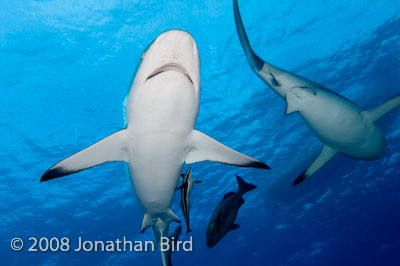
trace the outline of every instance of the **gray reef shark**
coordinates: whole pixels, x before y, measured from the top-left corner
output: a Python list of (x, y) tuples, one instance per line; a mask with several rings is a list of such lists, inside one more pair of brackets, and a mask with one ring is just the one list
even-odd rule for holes
[(383, 131), (376, 123), (380, 118), (400, 104), (400, 93), (386, 102), (370, 110), (363, 110), (355, 103), (329, 90), (314, 82), (292, 73), (274, 66), (262, 60), (255, 54), (250, 45), (239, 13), (237, 0), (233, 0), (234, 16), (239, 39), (251, 67), (260, 78), (264, 81), (280, 96), (286, 100), (287, 104), (285, 115), (294, 112), (298, 112), (302, 118), (313, 132), (323, 143), (322, 151), (310, 166), (294, 181), (292, 185), (297, 185), (316, 172), (338, 153), (342, 153), (355, 159), (370, 160), (376, 159), (382, 156), (386, 148), (386, 140)]
[(182, 176), (183, 180), (182, 185), (176, 190), (181, 190), (181, 204), (182, 212), (183, 212), (186, 223), (187, 229), (187, 233), (192, 232), (190, 228), (190, 218), (189, 214), (190, 210), (190, 203), (189, 199), (193, 186), (194, 183), (201, 183), (201, 181), (200, 180), (192, 179), (192, 169), (191, 167), (187, 169), (186, 173)]
[(171, 209), (171, 205), (183, 164), (189, 164), (204, 161), (217, 162), (244, 167), (250, 167), (268, 169), (268, 165), (236, 151), (222, 144), (193, 128), (199, 111), (200, 93), (200, 61), (196, 43), (190, 34), (181, 30), (170, 30), (159, 35), (142, 54), (127, 99), (127, 127), (111, 135), (54, 165), (41, 176), (41, 181), (45, 181), (70, 174), (111, 161), (121, 161), (127, 163), (131, 181), (136, 196), (144, 212), (141, 229), (143, 233), (147, 227), (151, 226), (157, 243), (160, 244), (161, 237), (167, 237), (170, 221), (181, 222)]
[(243, 200), (242, 195), (256, 188), (256, 186), (245, 182), (242, 178), (236, 175), (237, 180), (239, 188), (237, 192), (229, 192), (225, 194), (222, 200), (213, 212), (212, 216), (208, 225), (206, 237), (207, 241), (206, 243), (209, 248), (213, 247), (229, 232), (238, 228), (240, 226), (234, 223), (236, 219), (239, 208), (245, 203), (244, 198)]

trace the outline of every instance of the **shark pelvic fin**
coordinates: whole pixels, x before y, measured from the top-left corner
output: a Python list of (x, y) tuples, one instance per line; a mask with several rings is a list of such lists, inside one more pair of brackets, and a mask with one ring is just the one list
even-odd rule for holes
[(173, 221), (176, 222), (181, 223), (180, 219), (173, 213), (171, 209), (169, 209), (169, 210), (163, 213), (157, 214), (153, 214), (145, 213), (142, 221), (141, 230), (141, 234), (145, 231), (147, 227), (156, 225), (161, 223), (164, 224), (168, 224)]
[(160, 215), (160, 218), (164, 221), (168, 223), (173, 221), (176, 222), (181, 223), (181, 222), (177, 215), (170, 209), (168, 211)]
[(155, 224), (157, 218), (153, 217), (151, 217), (153, 216), (147, 213), (145, 213), (142, 221), (141, 229), (141, 233), (145, 233), (143, 232), (147, 229), (146, 228)]

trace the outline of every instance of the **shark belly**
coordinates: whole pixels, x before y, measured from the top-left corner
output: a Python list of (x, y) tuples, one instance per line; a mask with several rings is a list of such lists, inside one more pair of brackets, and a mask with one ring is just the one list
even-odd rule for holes
[(131, 98), (131, 108), (128, 113), (129, 125), (133, 126), (127, 128), (132, 141), (129, 153), (129, 173), (136, 196), (145, 213), (152, 214), (164, 213), (170, 209), (174, 194), (185, 158), (186, 153), (185, 148), (187, 137), (192, 130), (198, 111), (198, 106), (194, 101), (192, 85), (186, 77), (180, 73), (172, 71), (168, 71), (153, 78), (147, 85), (137, 89)]
[(155, 137), (146, 139), (146, 142), (135, 147), (135, 150), (132, 155), (132, 163), (129, 163), (129, 172), (134, 191), (139, 202), (145, 213), (154, 214), (164, 213), (170, 209), (176, 187), (178, 183), (180, 174), (184, 161), (184, 149), (183, 145), (178, 146), (168, 144), (168, 142), (178, 142), (178, 138), (173, 136), (158, 138)]
[(385, 138), (383, 132), (374, 122), (367, 119), (363, 116), (361, 108), (355, 104), (337, 95), (332, 94), (326, 91), (318, 91), (317, 95), (318, 101), (315, 101), (300, 112), (303, 119), (319, 139), (334, 149), (351, 157), (359, 159), (375, 159), (381, 156), (385, 150), (386, 146)]

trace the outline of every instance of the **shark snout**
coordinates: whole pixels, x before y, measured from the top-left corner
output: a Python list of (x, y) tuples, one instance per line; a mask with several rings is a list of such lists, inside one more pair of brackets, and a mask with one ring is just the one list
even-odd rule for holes
[(156, 41), (158, 48), (165, 51), (168, 56), (168, 60), (173, 61), (179, 61), (189, 57), (193, 58), (198, 56), (197, 47), (196, 43), (192, 36), (187, 32), (182, 30), (178, 30), (170, 30), (165, 32), (158, 37)]
[(143, 84), (150, 80), (154, 80), (160, 77), (159, 75), (168, 72), (177, 72), (183, 74), (194, 87), (196, 95), (198, 95), (200, 90), (200, 61), (196, 43), (192, 36), (186, 31), (174, 29), (165, 32), (158, 36), (147, 49), (143, 52), (137, 74), (134, 81), (138, 84)]
[(174, 44), (180, 44), (178, 43), (185, 45), (195, 45), (195, 42), (192, 36), (187, 32), (183, 30), (175, 29), (173, 30), (169, 30), (163, 33), (157, 38), (160, 42)]

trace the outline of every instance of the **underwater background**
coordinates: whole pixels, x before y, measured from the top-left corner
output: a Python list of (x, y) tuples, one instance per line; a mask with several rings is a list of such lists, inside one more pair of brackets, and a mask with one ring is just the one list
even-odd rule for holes
[[(123, 163), (109, 163), (69, 176), (39, 184), (40, 176), (53, 164), (124, 127), (122, 105), (140, 55), (153, 39), (167, 29), (179, 28), (191, 33), (198, 45), (201, 61), (201, 98), (200, 111), (195, 128), (239, 151), (266, 162), (273, 170), (246, 169), (208, 162), (193, 164), (193, 178), (203, 180), (202, 184), (195, 185), (191, 197), (191, 219), (194, 252), (176, 252), (171, 256), (175, 265), (400, 265), (400, 107), (378, 121), (387, 138), (387, 150), (383, 157), (374, 161), (360, 161), (338, 155), (310, 179), (296, 187), (290, 185), (318, 154), (322, 145), (297, 114), (284, 115), (285, 104), (249, 67), (236, 33), (231, 1), (180, 1), (14, 0), (0, 0), (0, 251), (1, 265), (161, 265), (160, 252), (28, 252), (29, 237), (68, 237), (75, 246), (79, 236), (91, 240), (114, 240), (125, 236), (131, 240), (153, 240), (151, 229), (140, 235), (143, 213), (132, 192)], [(356, 102), (364, 109), (373, 108), (400, 92), (400, 1), (390, 0), (321, 1), (239, 0), (240, 11), (251, 43), (256, 53), (273, 64), (306, 77)], [(241, 208), (236, 221), (240, 228), (229, 233), (212, 249), (206, 248), (205, 233), (213, 210), (228, 191), (237, 191), (236, 174), (259, 187), (243, 196), (246, 202)], [(25, 245), (22, 251), (13, 251), (9, 244), (13, 237), (23, 238)], [(177, 192), (172, 209), (183, 220)], [(181, 240), (189, 240), (189, 235), (181, 234)]]

